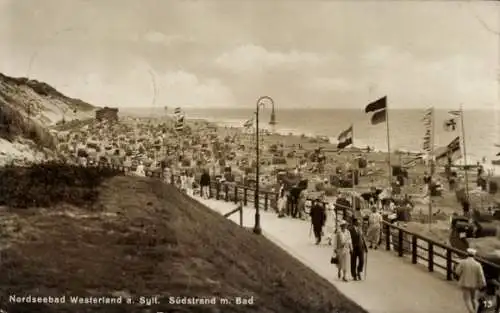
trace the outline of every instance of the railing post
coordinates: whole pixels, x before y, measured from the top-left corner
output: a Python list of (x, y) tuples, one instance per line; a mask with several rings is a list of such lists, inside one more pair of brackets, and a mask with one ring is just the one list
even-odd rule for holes
[(244, 206), (247, 206), (248, 201), (247, 203), (248, 198), (247, 200), (248, 194), (248, 189), (246, 187), (242, 187), (244, 188), (243, 191), (243, 202)]
[(414, 235), (412, 235), (412, 264), (417, 264), (418, 258), (417, 260), (418, 252), (417, 237)]
[(241, 202), (240, 203), (240, 208), (239, 212), (240, 222), (240, 226), (243, 227), (243, 206)]
[(450, 249), (447, 249), (446, 252), (446, 278), (449, 282), (450, 281), (453, 279), (453, 266), (452, 257), (452, 253)]
[(235, 185), (234, 190), (234, 200), (235, 204), (237, 204), (239, 200), (238, 197), (238, 185)]
[(216, 183), (216, 200), (219, 200), (220, 194), (220, 183), (216, 182), (215, 185)]
[(228, 202), (229, 200), (229, 189), (227, 184), (224, 184), (224, 185), (225, 201)]
[(268, 205), (269, 199), (268, 195), (270, 195), (266, 192), (265, 194), (264, 192), (264, 210), (267, 211), (268, 211)]
[(434, 270), (434, 256), (433, 249), (434, 251), (434, 246), (432, 242), (429, 242), (428, 245), (428, 270), (429, 272), (433, 272)]
[(385, 236), (386, 250), (389, 251), (391, 250), (391, 245), (390, 247), (391, 239), (391, 232), (389, 224), (385, 224)]
[(403, 242), (403, 231), (400, 229), (398, 229), (398, 255), (399, 257), (403, 257), (404, 253)]

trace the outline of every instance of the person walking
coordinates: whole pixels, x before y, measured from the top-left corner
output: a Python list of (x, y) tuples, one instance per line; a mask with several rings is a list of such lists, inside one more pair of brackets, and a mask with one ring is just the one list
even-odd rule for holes
[(301, 219), (305, 219), (306, 215), (305, 216), (306, 197), (307, 199), (306, 190), (304, 189), (302, 189), (299, 194), (298, 199), (297, 206), (297, 210), (298, 218)]
[(346, 282), (348, 281), (347, 277), (347, 273), (349, 261), (349, 257), (352, 250), (352, 243), (350, 233), (347, 229), (347, 222), (343, 219), (339, 224), (340, 228), (336, 234), (336, 238), (334, 247), (334, 251), (338, 260), (338, 278)]
[(194, 186), (194, 175), (192, 172), (188, 172), (186, 176), (186, 191), (189, 196), (193, 196), (194, 194), (194, 190), (193, 192)]
[(298, 203), (301, 190), (301, 189), (296, 186), (293, 186), (290, 190), (289, 192), (288, 203), (290, 215), (293, 218), (297, 218), (298, 214)]
[(476, 254), (476, 250), (468, 247), (467, 252), (467, 257), (459, 262), (456, 267), (455, 273), (458, 278), (458, 284), (461, 289), (464, 302), (469, 313), (477, 313), (478, 303), (479, 290), (486, 286), (486, 281), (483, 269), (480, 263), (474, 258)]
[(187, 176), (186, 172), (182, 171), (180, 175), (180, 188), (182, 192), (187, 193)]
[(284, 185), (281, 185), (281, 186), (278, 192), (278, 202), (277, 200), (278, 217), (280, 218), (284, 217), (286, 213), (287, 203), (287, 197)]
[(169, 167), (165, 167), (164, 170), (163, 174), (164, 182), (168, 184), (171, 184), (172, 183), (171, 178), (171, 171)]
[(372, 211), (369, 216), (368, 219), (367, 239), (369, 246), (370, 249), (377, 249), (380, 243), (381, 231), (383, 219), (382, 215), (378, 212), (376, 206), (372, 206)]
[(201, 194), (202, 198), (207, 199), (209, 199), (210, 195), (210, 176), (207, 170), (205, 170), (202, 174), (200, 178), (200, 182)]
[(332, 245), (332, 240), (334, 239), (336, 228), (336, 218), (337, 218), (334, 207), (332, 203), (328, 202), (327, 204), (326, 202), (326, 216), (327, 216), (325, 224), (326, 228), (326, 236), (328, 244), (328, 245)]
[(352, 242), (352, 247), (350, 257), (350, 264), (351, 274), (354, 280), (361, 280), (361, 273), (363, 272), (364, 268), (365, 255), (368, 251), (367, 245), (361, 228), (359, 224), (359, 219), (353, 217), (349, 230)]
[(313, 199), (313, 201), (310, 212), (311, 221), (313, 229), (314, 234), (316, 239), (316, 245), (319, 245), (321, 242), (323, 229), (326, 219), (326, 215), (324, 206), (320, 204), (319, 200), (317, 199)]

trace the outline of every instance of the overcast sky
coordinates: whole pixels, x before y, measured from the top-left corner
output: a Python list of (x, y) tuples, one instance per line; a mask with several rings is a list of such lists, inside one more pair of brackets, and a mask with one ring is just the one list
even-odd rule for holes
[(98, 105), (119, 106), (235, 106), (252, 106), (260, 95), (270, 95), (280, 107), (362, 107), (370, 100), (387, 94), (390, 107), (404, 108), (420, 106), (455, 107), (462, 103), (467, 107), (489, 108), (499, 106), (500, 44), (500, 6), (494, 2), (459, 2), (305, 1), (228, 0), (224, 1), (125, 0), (0, 0), (0, 71), (10, 76), (27, 76), (47, 82), (70, 96), (77, 97)]

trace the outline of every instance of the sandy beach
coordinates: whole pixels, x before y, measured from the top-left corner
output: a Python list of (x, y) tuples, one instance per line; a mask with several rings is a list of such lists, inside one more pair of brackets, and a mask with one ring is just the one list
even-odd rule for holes
[[(186, 172), (192, 173), (197, 181), (203, 170), (208, 170), (212, 176), (224, 176), (235, 183), (244, 184), (254, 176), (255, 160), (255, 137), (252, 129), (217, 125), (202, 119), (186, 120), (185, 128), (181, 135), (172, 130), (173, 117), (147, 118), (123, 116), (117, 124), (89, 120), (59, 131), (59, 152), (67, 161), (85, 164), (96, 162), (107, 162), (130, 166), (140, 175), (145, 167), (160, 171), (166, 166), (175, 174)], [(260, 135), (261, 189), (275, 191), (279, 188), (277, 174), (282, 173), (297, 174), (308, 181), (307, 193), (311, 196), (324, 195), (325, 201), (332, 202), (339, 193), (347, 191), (357, 194), (369, 192), (371, 188), (386, 188), (389, 180), (388, 154), (381, 152), (368, 152), (364, 149), (350, 148), (342, 150), (337, 149), (336, 143), (325, 142), (323, 138), (315, 137), (274, 134), (264, 131)], [(436, 177), (444, 186), (440, 197), (433, 197), (432, 222), (429, 228), (429, 210), (423, 178), (428, 169), (423, 160), (417, 160), (413, 166), (407, 168), (408, 176), (398, 195), (392, 195), (396, 199), (411, 198), (413, 208), (410, 213), (412, 220), (400, 223), (409, 230), (437, 240), (443, 243), (448, 243), (450, 229), (449, 218), (455, 213), (460, 215), (462, 208), (456, 197), (454, 191), (448, 190), (443, 177), (444, 168), (438, 168)], [(366, 159), (366, 168), (360, 170), (359, 183), (353, 188), (340, 188), (332, 183), (336, 176), (348, 182), (353, 178), (347, 174), (350, 168), (357, 167), (357, 158)], [(481, 191), (477, 197), (473, 192), (470, 200), (474, 208), (486, 208), (495, 205), (494, 197)], [(391, 165), (403, 165), (416, 158), (414, 154), (401, 152), (391, 154)], [(469, 190), (475, 190), (475, 171), (469, 171)], [(368, 203), (362, 201), (363, 208), (368, 210)], [(326, 159), (323, 163), (317, 162), (318, 157)], [(231, 175), (225, 175), (229, 170)]]

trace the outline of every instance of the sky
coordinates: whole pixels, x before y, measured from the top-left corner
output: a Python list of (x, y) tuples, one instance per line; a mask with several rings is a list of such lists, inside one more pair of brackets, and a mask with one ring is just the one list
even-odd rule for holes
[(9, 76), (26, 77), (47, 82), (65, 94), (100, 106), (131, 107), (149, 106), (168, 107), (252, 107), (260, 96), (269, 95), (281, 108), (362, 108), (370, 101), (387, 94), (389, 108), (437, 107), (492, 108), (500, 107), (500, 4), (495, 2), (374, 1), (232, 0), (0, 0), (0, 71)]

